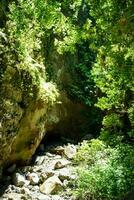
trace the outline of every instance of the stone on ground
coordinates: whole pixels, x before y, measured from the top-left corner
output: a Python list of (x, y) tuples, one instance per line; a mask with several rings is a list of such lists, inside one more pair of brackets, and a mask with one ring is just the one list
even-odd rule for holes
[(38, 177), (37, 173), (33, 173), (35, 172), (27, 174), (27, 178), (30, 182), (31, 185), (37, 185), (39, 182), (39, 175)]
[(54, 175), (54, 176), (51, 177), (46, 180), (40, 187), (40, 192), (47, 195), (55, 193), (61, 189), (63, 185), (59, 178), (58, 177)]
[[(36, 157), (34, 165), (22, 167), (19, 168), (16, 173), (13, 174), (13, 176), (9, 175), (9, 181), (8, 179), (9, 184), (6, 190), (5, 189), (5, 193), (2, 197), (2, 200), (17, 200), (21, 199), (26, 200), (74, 200), (72, 194), (72, 188), (70, 188), (70, 180), (74, 179), (77, 177), (74, 173), (74, 166), (72, 166), (72, 154), (75, 154), (77, 147), (73, 147), (75, 146), (71, 144), (61, 146), (62, 151), (61, 155), (55, 153), (57, 152), (52, 153), (51, 149), (56, 147), (52, 147), (48, 148), (48, 151), (38, 155)], [(11, 166), (11, 172), (14, 167)], [(61, 190), (63, 187), (63, 191)], [(7, 181), (7, 176), (6, 179)]]
[(59, 170), (57, 170), (56, 174), (59, 178), (61, 181), (68, 180), (74, 179), (73, 178), (73, 176), (71, 172), (68, 168), (63, 168)]
[(63, 159), (60, 159), (56, 161), (55, 164), (54, 169), (59, 169), (64, 167), (70, 164), (71, 163), (67, 160)]
[(71, 145), (71, 144), (67, 146), (66, 146), (64, 150), (64, 152), (65, 156), (69, 159), (72, 159), (75, 155), (77, 151), (77, 149), (75, 145)]
[(27, 185), (27, 181), (24, 176), (19, 173), (15, 173), (13, 176), (13, 179), (12, 180), (14, 185), (17, 186), (21, 187), (25, 185), (26, 183)]
[(63, 155), (64, 153), (64, 147), (60, 146), (55, 147), (50, 149), (51, 152), (59, 155)]

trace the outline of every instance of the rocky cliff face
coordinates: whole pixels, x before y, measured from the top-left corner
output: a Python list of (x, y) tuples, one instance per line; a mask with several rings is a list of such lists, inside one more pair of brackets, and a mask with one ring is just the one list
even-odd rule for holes
[[(49, 131), (53, 132), (58, 131), (65, 136), (71, 135), (78, 130), (77, 125), (80, 121), (81, 118), (80, 113), (83, 109), (83, 108), (80, 104), (76, 104), (70, 100), (67, 96), (66, 91), (60, 88), (62, 85), (62, 79), (59, 79), (61, 85), (57, 86), (56, 83), (48, 82), (44, 79), (42, 79), (41, 73), (38, 72), (38, 80), (37, 82), (34, 80), (36, 71), (36, 67), (32, 72), (20, 68), (18, 69), (11, 66), (8, 66), (3, 70), (0, 88), (0, 129), (0, 143), (1, 147), (0, 152), (0, 166), (15, 162), (24, 163), (31, 158), (39, 144), (43, 138), (45, 134)], [(75, 125), (74, 130), (71, 130), (74, 123)], [(64, 83), (68, 83), (64, 81)]]
[(59, 97), (58, 90), (54, 84), (45, 82), (41, 77), (39, 72), (38, 75), (38, 83), (34, 84), (34, 71), (32, 75), (26, 70), (19, 69), (8, 66), (7, 67), (3, 74), (2, 74), (0, 99), (1, 103), (0, 121), (1, 139), (0, 141), (1, 145), (1, 164), (6, 163), (12, 161), (20, 160), (21, 161), (29, 159), (36, 149), (41, 140), (44, 135), (49, 124), (55, 123), (59, 120), (58, 115), (54, 118), (51, 117), (51, 111), (54, 110)]
[[(48, 55), (46, 55), (46, 50), (43, 45), (42, 33), (38, 32), (38, 24), (36, 25), (34, 21), (28, 22), (29, 24), (34, 23), (25, 30), (23, 30), (23, 25), (19, 22), (15, 21), (17, 14), (14, 15), (15, 4), (12, 5), (10, 12), (9, 19), (6, 23), (7, 18), (0, 16), (5, 21), (1, 24), (0, 37), (0, 148), (0, 167), (16, 162), (22, 164), (28, 161), (34, 153), (47, 131), (48, 132), (58, 132), (65, 135), (73, 135), (74, 133), (78, 133), (79, 127), (87, 121), (83, 118), (82, 111), (85, 112), (85, 108), (79, 103), (74, 102), (68, 95), (66, 89), (72, 80), (73, 79), (67, 67), (73, 62), (77, 62), (77, 55), (70, 57), (66, 56), (66, 57), (59, 55), (53, 45), (48, 45), (47, 48)], [(15, 13), (19, 12), (23, 15), (23, 4), (22, 6), (22, 10), (18, 11), (18, 7)], [(30, 29), (33, 24), (34, 28)], [(76, 127), (73, 130), (72, 127)], [(21, 18), (25, 17), (25, 15)]]
[[(21, 68), (20, 62), (18, 67), (10, 65), (10, 66), (1, 65), (0, 103), (0, 147), (1, 145), (0, 154), (0, 166), (15, 162), (24, 163), (31, 158), (35, 151), (45, 134), (49, 131), (58, 132), (65, 135), (72, 135), (73, 133), (78, 131), (78, 126), (81, 118), (80, 115), (81, 110), (83, 110), (82, 106), (73, 102), (67, 96), (66, 92), (62, 83), (67, 84), (68, 80), (65, 78), (71, 76), (64, 71), (65, 67), (63, 64), (59, 65), (59, 61), (55, 61), (55, 65), (53, 66), (57, 75), (55, 82), (47, 82), (40, 71), (39, 72), (40, 68), (35, 67), (34, 69), (30, 68), (30, 64), (27, 68)], [(60, 67), (56, 69), (57, 66), (61, 66)], [(74, 130), (71, 129), (75, 126)], [(56, 83), (59, 81), (61, 83)], [(62, 74), (65, 73), (65, 76)]]

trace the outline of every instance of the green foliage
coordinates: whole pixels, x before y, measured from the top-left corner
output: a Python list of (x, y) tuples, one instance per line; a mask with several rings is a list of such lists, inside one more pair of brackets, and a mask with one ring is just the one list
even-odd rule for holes
[(112, 126), (119, 127), (117, 126), (121, 127), (123, 125), (121, 123), (118, 115), (114, 113), (110, 114), (112, 115), (106, 116), (103, 118), (103, 123), (102, 121), (103, 126), (107, 127), (108, 128), (114, 127)]
[(89, 44), (88, 41), (84, 41), (80, 44), (82, 45), (77, 45), (78, 59), (78, 63), (74, 64), (70, 67), (71, 71), (72, 74), (74, 78), (73, 79), (72, 84), (69, 85), (68, 91), (69, 95), (70, 95), (78, 101), (82, 102), (86, 105), (91, 107), (96, 101), (96, 89), (92, 74), (91, 75), (92, 64), (95, 59), (95, 53), (89, 48)]
[[(45, 58), (44, 57), (44, 52), (42, 44), (42, 41), (44, 37), (44, 30), (47, 26), (45, 22), (41, 20), (43, 13), (48, 13), (50, 8), (47, 7), (46, 8), (47, 2), (42, 1), (41, 0), (39, 4), (36, 0), (30, 1), (19, 0), (18, 2), (12, 1), (9, 5), (9, 12), (7, 20), (5, 27), (1, 32), (2, 39), (1, 46), (1, 54), (3, 58), (2, 63), (2, 67), (6, 70), (5, 75), (1, 69), (1, 76), (3, 76), (2, 82), (12, 82), (13, 86), (21, 88), (22, 95), (22, 99), (21, 106), (23, 103), (23, 107), (26, 107), (30, 101), (38, 100), (40, 97), (44, 102), (49, 103), (55, 102), (58, 95), (58, 91), (55, 85), (51, 83), (49, 84), (46, 83), (46, 74), (44, 62)], [(14, 73), (10, 73), (10, 71), (14, 71)], [(56, 10), (57, 6), (54, 4)]]
[[(92, 45), (97, 51), (97, 58), (93, 68), (92, 69), (92, 74), (97, 87), (101, 89), (102, 95), (98, 99), (97, 106), (106, 112), (107, 114), (103, 121), (104, 128), (102, 130), (103, 134), (105, 129), (112, 133), (116, 131), (116, 134), (121, 133), (128, 139), (130, 133), (133, 128), (133, 123), (134, 119), (132, 114), (134, 97), (134, 58), (133, 49), (134, 45), (133, 34), (134, 33), (132, 27), (134, 25), (133, 4), (131, 0), (127, 1), (99, 1), (96, 4), (96, 1), (90, 1), (91, 14), (96, 21), (96, 25), (91, 33), (93, 38), (95, 38)], [(116, 122), (115, 116), (118, 118)], [(110, 127), (114, 126), (114, 130)], [(130, 138), (132, 139), (132, 133)]]
[(104, 150), (105, 150), (106, 146), (104, 144), (101, 140), (98, 139), (94, 140), (96, 139), (92, 140), (92, 142), (88, 141), (84, 141), (81, 146), (80, 146), (78, 151), (75, 157), (74, 158), (74, 163), (78, 163), (76, 164), (82, 163), (83, 166), (83, 163), (90, 165), (90, 164), (94, 163), (95, 157), (97, 152), (98, 153)]
[[(74, 162), (83, 166), (85, 171), (80, 170), (78, 179), (76, 183), (77, 192), (80, 199), (119, 199), (134, 186), (133, 174), (133, 150), (131, 146), (127, 144), (122, 144), (121, 141), (129, 142), (133, 142), (134, 134), (134, 38), (134, 33), (133, 29), (134, 23), (134, 16), (133, 12), (134, 8), (133, 1), (108, 0), (104, 1), (90, 0), (67, 0), (39, 0), (41, 1), (33, 0), (21, 0), (13, 1), (0, 1), (0, 58), (0, 72), (1, 94), (6, 98), (1, 100), (3, 107), (0, 114), (6, 122), (6, 115), (2, 116), (6, 109), (10, 114), (10, 118), (16, 118), (20, 121), (23, 114), (22, 109), (28, 108), (29, 102), (33, 101), (51, 105), (57, 101), (59, 96), (57, 86), (53, 83), (57, 77), (54, 70), (53, 63), (49, 62), (52, 51), (65, 61), (58, 64), (67, 66), (66, 70), (72, 77), (70, 83), (62, 88), (67, 90), (69, 96), (78, 103), (83, 104), (87, 107), (87, 113), (83, 113), (89, 116), (89, 123), (90, 131), (100, 127), (100, 120), (102, 123), (101, 134), (101, 138), (114, 147), (108, 146), (100, 140), (92, 140), (92, 142), (84, 142), (80, 147)], [(16, 105), (15, 113), (10, 112), (12, 105)], [(102, 110), (105, 115), (102, 121), (102, 116), (98, 109)], [(8, 95), (4, 93), (7, 91)], [(53, 121), (56, 119), (49, 119)]]
[(93, 199), (93, 200), (102, 199), (113, 200), (118, 199), (120, 200), (127, 192), (133, 188), (134, 184), (134, 177), (133, 170), (134, 161), (133, 159), (134, 151), (131, 145), (126, 145), (119, 143), (116, 147), (112, 148), (108, 146), (103, 142), (97, 139), (90, 142), (85, 142), (81, 145), (75, 158), (75, 162), (79, 163), (78, 174), (78, 178), (75, 182), (75, 195), (80, 199), (86, 200)]

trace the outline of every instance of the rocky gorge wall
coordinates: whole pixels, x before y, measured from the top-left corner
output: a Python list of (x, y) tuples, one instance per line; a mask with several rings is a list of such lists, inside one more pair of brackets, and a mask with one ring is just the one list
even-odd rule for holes
[[(11, 66), (7, 66), (5, 70), (2, 75), (1, 83), (0, 88), (1, 93), (0, 96), (0, 131), (1, 135), (0, 142), (1, 147), (0, 154), (1, 159), (0, 161), (0, 165), (6, 165), (15, 162), (24, 163), (31, 158), (35, 151), (38, 146), (46, 133), (51, 130), (55, 129), (57, 123), (59, 128), (60, 133), (68, 136), (75, 133), (70, 130), (72, 126), (72, 121), (74, 121), (76, 125), (80, 120), (80, 113), (83, 107), (78, 104), (73, 103), (67, 96), (66, 92), (58, 88), (56, 84), (43, 80), (40, 73), (38, 73), (38, 84), (34, 84), (34, 75), (36, 68), (34, 70), (32, 75), (29, 71), (15, 68)], [(75, 126), (75, 132), (79, 130)]]
[[(77, 52), (73, 54), (60, 54), (54, 45), (55, 37), (50, 28), (36, 16), (44, 12), (48, 12), (49, 6), (46, 7), (47, 2), (41, 1), (43, 11), (40, 9), (40, 5), (36, 8), (37, 13), (35, 13), (35, 2), (28, 3), (24, 1), (20, 1), (16, 3), (13, 1), (1, 2), (0, 27), (0, 168), (15, 163), (24, 164), (28, 162), (36, 150), (46, 133), (51, 134), (52, 138), (54, 133), (69, 137), (79, 138), (80, 134), (80, 130), (87, 129), (89, 120), (88, 117), (82, 114), (87, 112), (87, 107), (82, 104), (81, 102), (74, 99), (68, 94), (68, 86), (73, 83), (74, 75), (70, 70), (70, 66), (77, 65), (79, 61)], [(59, 18), (61, 14), (57, 12), (57, 7), (55, 7), (55, 13)]]

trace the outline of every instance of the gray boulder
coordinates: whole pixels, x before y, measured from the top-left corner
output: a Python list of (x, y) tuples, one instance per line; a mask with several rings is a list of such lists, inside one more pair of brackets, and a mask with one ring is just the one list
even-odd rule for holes
[(47, 195), (56, 193), (58, 191), (63, 187), (63, 185), (59, 178), (58, 177), (54, 175), (54, 176), (51, 177), (46, 180), (40, 187), (40, 192)]

